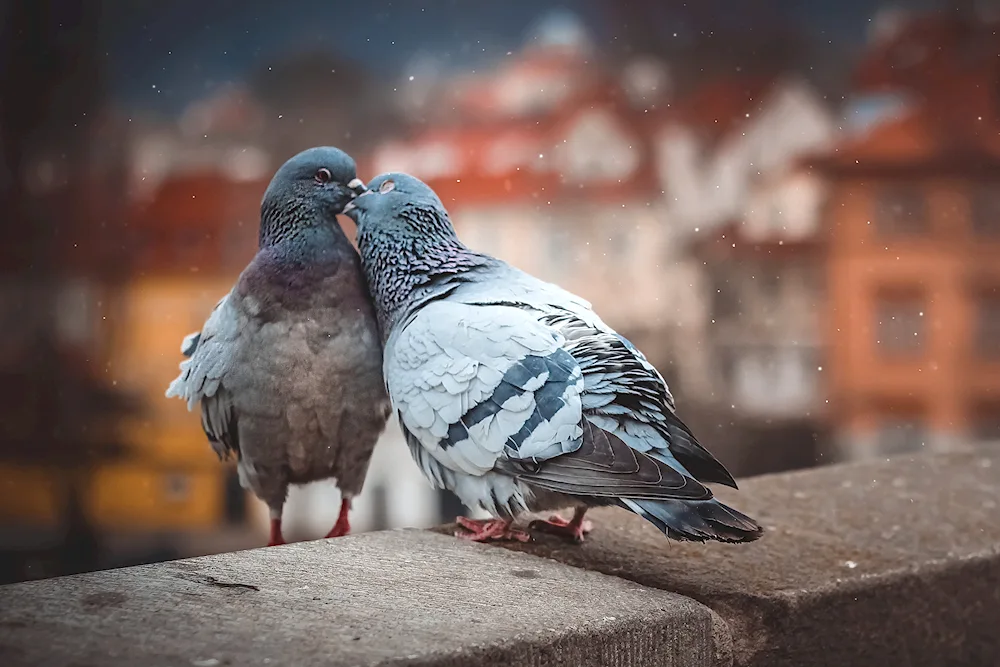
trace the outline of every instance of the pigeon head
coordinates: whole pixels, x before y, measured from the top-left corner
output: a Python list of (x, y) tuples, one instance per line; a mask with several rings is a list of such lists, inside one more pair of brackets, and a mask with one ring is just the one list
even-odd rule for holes
[(402, 173), (387, 173), (374, 178), (368, 185), (368, 190), (348, 204), (343, 213), (357, 222), (357, 242), (366, 276), (374, 298), (383, 334), (387, 335), (392, 326), (412, 304), (414, 289), (439, 284), (486, 262), (488, 258), (472, 251), (462, 244), (440, 199), (430, 187), (415, 177)]
[(427, 184), (415, 177), (404, 173), (387, 173), (376, 177), (369, 183), (365, 192), (346, 207), (344, 213), (357, 223), (359, 237), (365, 236), (369, 237), (387, 234), (398, 235), (412, 235), (430, 239), (451, 239), (455, 237), (455, 232), (442, 202), (433, 190)]
[(336, 215), (343, 212), (346, 205), (365, 189), (363, 182), (357, 178), (355, 161), (348, 155), (335, 147), (313, 147), (293, 156), (279, 168), (265, 192), (261, 206), (260, 243), (262, 247), (276, 244), (313, 226), (336, 224)]

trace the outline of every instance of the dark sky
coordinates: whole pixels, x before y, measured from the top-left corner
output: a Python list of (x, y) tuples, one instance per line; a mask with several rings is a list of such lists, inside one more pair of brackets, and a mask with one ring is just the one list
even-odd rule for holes
[[(124, 106), (172, 113), (220, 83), (243, 78), (249, 71), (297, 50), (313, 47), (333, 50), (366, 66), (377, 76), (403, 77), (403, 69), (415, 54), (425, 52), (441, 58), (451, 67), (473, 67), (486, 64), (520, 47), (525, 31), (544, 13), (561, 7), (574, 11), (588, 26), (599, 46), (615, 39), (616, 25), (607, 19), (607, 4), (592, 0), (565, 1), (541, 0), (403, 0), (395, 2), (343, 2), (339, 0), (162, 0), (112, 1), (117, 10), (106, 14), (104, 26), (107, 64), (113, 91)], [(883, 3), (876, 0), (771, 0), (794, 25), (814, 39), (853, 45), (862, 43), (871, 17)], [(935, 0), (909, 0), (898, 5), (932, 4)]]

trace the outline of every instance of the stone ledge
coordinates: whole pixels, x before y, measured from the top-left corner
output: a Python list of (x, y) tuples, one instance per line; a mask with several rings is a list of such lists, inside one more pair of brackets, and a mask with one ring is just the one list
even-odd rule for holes
[(418, 530), (376, 533), (101, 572), (0, 587), (0, 665), (18, 666), (192, 665), (196, 667), (231, 665), (590, 665), (724, 665), (732, 662), (725, 625), (711, 610), (685, 597), (536, 557), (468, 543)]
[(641, 519), (619, 509), (593, 511), (595, 530), (580, 548), (541, 535), (536, 543), (509, 548), (555, 559), (560, 562), (626, 578), (649, 587), (680, 593), (712, 608), (728, 623), (734, 641), (733, 654), (736, 665), (887, 665), (1000, 664), (1000, 451), (929, 456), (828, 467), (743, 480), (740, 493), (722, 489), (719, 496), (760, 520), (769, 530), (759, 542), (747, 545), (671, 543)]
[(748, 545), (670, 543), (643, 521), (621, 510), (595, 511), (596, 529), (583, 546), (571, 546), (541, 535), (538, 543), (502, 548), (467, 543), (425, 531), (394, 531), (235, 553), (0, 587), (0, 664), (89, 667), (99, 665), (313, 665), (689, 665), (887, 665), (1000, 664), (1000, 451), (837, 466), (745, 480), (743, 492), (719, 494), (761, 520), (769, 530), (761, 541)]

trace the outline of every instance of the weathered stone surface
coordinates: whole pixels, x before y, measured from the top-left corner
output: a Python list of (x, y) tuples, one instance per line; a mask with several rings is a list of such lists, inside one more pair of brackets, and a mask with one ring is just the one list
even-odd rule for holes
[(544, 535), (535, 543), (511, 548), (549, 557), (569, 564), (627, 578), (648, 586), (679, 593), (713, 607), (731, 628), (737, 665), (1000, 665), (1000, 451), (986, 453), (938, 455), (830, 467), (744, 480), (740, 493), (722, 489), (717, 495), (763, 522), (768, 531), (760, 541), (749, 545), (699, 544), (669, 542), (650, 525), (623, 510), (609, 509), (591, 513), (596, 527), (582, 547), (571, 546)]
[(726, 625), (706, 607), (677, 595), (535, 557), (468, 543), (422, 531), (392, 531), (186, 560), (0, 587), (0, 663), (6, 667), (127, 665), (131, 667), (243, 665), (563, 665), (567, 666), (728, 665), (732, 659)]

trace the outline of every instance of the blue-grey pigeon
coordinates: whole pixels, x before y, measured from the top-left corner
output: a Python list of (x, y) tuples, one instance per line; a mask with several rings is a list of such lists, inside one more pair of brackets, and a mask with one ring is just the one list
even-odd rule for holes
[(376, 307), (385, 349), (383, 369), (389, 394), (414, 459), (433, 485), (453, 491), (466, 506), (482, 508), (494, 518), (481, 521), (461, 518), (459, 535), (475, 540), (530, 539), (530, 534), (513, 528), (513, 519), (522, 512), (573, 506), (577, 509), (570, 521), (558, 516), (529, 525), (580, 542), (590, 526), (584, 515), (590, 506), (619, 506), (640, 515), (669, 537), (679, 540), (745, 542), (757, 539), (763, 530), (753, 519), (717, 501), (705, 482), (737, 487), (731, 475), (700, 443), (675, 413), (675, 403), (662, 376), (633, 345), (603, 322), (585, 300), (470, 248), (461, 243), (440, 200), (428, 186), (410, 175), (395, 173), (377, 176), (344, 211), (358, 223), (358, 242), (363, 266)]
[(282, 544), (281, 516), (289, 485), (335, 478), (343, 497), (338, 519), (327, 537), (345, 535), (350, 529), (348, 517), (352, 498), (361, 491), (371, 455), (391, 411), (381, 371), (382, 351), (374, 310), (357, 254), (335, 218), (363, 187), (351, 157), (334, 147), (316, 147), (294, 156), (277, 171), (262, 199), (258, 253), (241, 274), (231, 292), (218, 303), (201, 331), (183, 339), (181, 371), (165, 394), (185, 399), (190, 410), (200, 403), (203, 429), (220, 460), (235, 455), (241, 484), (268, 504), (271, 515), (270, 545)]

